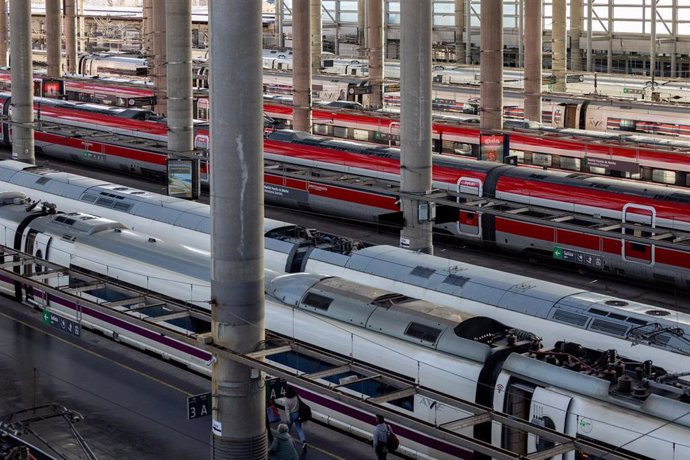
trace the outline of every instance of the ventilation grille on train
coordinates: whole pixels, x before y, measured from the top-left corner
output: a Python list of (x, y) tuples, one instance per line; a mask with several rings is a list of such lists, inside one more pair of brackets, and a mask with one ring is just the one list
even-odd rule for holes
[(451, 274), (446, 277), (443, 282), (444, 283), (460, 287), (464, 286), (469, 280), (469, 278), (457, 275), (453, 275)]
[(599, 319), (594, 319), (591, 324), (589, 330), (596, 330), (607, 334), (621, 336), (625, 336), (628, 326), (615, 323)]
[(50, 181), (51, 179), (48, 177), (41, 177), (34, 182), (37, 184), (42, 185)]
[(436, 270), (421, 266), (417, 266), (409, 273), (412, 275), (425, 278), (429, 278), (436, 272), (434, 271)]
[(578, 327), (584, 328), (589, 318), (587, 316), (566, 311), (562, 310), (557, 310), (553, 316), (554, 320), (574, 325)]

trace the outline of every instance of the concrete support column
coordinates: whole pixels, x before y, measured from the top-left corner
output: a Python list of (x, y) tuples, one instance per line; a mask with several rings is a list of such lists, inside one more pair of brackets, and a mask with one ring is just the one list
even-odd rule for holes
[(10, 0), (10, 28), (11, 32), (10, 53), (12, 58), (11, 73), (12, 85), (11, 89), (12, 131), (12, 159), (35, 164), (34, 146), (33, 109), (33, 82), (31, 32), (31, 2), (24, 0)]
[(488, 130), (502, 129), (503, 115), (503, 88), (502, 84), (503, 74), (503, 0), (481, 0), (481, 34), (480, 67), (480, 128)]
[(168, 149), (177, 152), (189, 152), (193, 150), (193, 108), (192, 75), (192, 33), (191, 0), (167, 0), (166, 11), (166, 30), (175, 31), (175, 33), (166, 34), (166, 46), (168, 58), (167, 86), (168, 90), (168, 110), (167, 114), (168, 134)]
[(525, 81), (524, 85), (525, 97), (525, 119), (532, 121), (541, 122), (542, 103), (541, 98), (543, 42), (542, 32), (543, 28), (543, 20), (541, 4), (543, 0), (524, 0), (526, 13), (525, 20)]
[(672, 34), (671, 32), (673, 43), (672, 42), (671, 63), (671, 73), (670, 77), (674, 79), (677, 75), (677, 71), (676, 68), (677, 64), (678, 44), (678, 0), (673, 0), (672, 3)]
[(587, 17), (587, 34), (586, 57), (586, 69), (588, 72), (592, 72), (592, 62), (593, 58), (592, 53), (593, 31), (592, 32), (593, 22), (593, 0), (588, 0)]
[(311, 70), (311, 52), (309, 44), (311, 15), (310, 14), (310, 0), (293, 0), (292, 11), (293, 25), (292, 29), (293, 41), (293, 86), (294, 90), (293, 99), (294, 106), (293, 113), (293, 125), (295, 130), (311, 132), (311, 89), (312, 85)]
[[(657, 0), (651, 0), (651, 13), (650, 36), (650, 74), (652, 83), (654, 83), (656, 74), (656, 57), (657, 53), (656, 38), (657, 8)], [(652, 85), (652, 91), (654, 88)]]
[(61, 54), (62, 49), (61, 24), (62, 20), (61, 13), (61, 0), (46, 0), (46, 28), (47, 62), (47, 76), (53, 78), (57, 78), (62, 76), (62, 63)]
[(582, 70), (582, 54), (580, 50), (580, 39), (582, 35), (583, 11), (583, 0), (570, 0), (570, 46), (571, 62), (570, 66), (571, 70), (576, 72)]
[[(431, 107), (432, 65), (432, 0), (401, 0), (401, 7), (401, 137), (401, 192), (424, 197), (430, 192), (432, 183)], [(432, 221), (420, 212), (420, 208), (428, 203), (417, 199), (402, 198), (401, 202), (405, 224), (400, 235), (400, 246), (430, 254), (433, 253), (432, 230)]]
[(367, 39), (366, 28), (366, 18), (367, 0), (358, 0), (358, 42), (361, 50), (367, 47), (366, 43)]
[(312, 62), (311, 66), (313, 75), (320, 73), (321, 66), (322, 44), (322, 4), (321, 0), (310, 0), (311, 3), (310, 8), (311, 20), (310, 25), (311, 29), (311, 46)]
[(467, 0), (466, 15), (465, 19), (466, 41), (466, 49), (465, 47), (466, 55), (465, 60), (467, 64), (472, 64), (472, 53), (471, 55), (472, 47), (472, 24), (471, 20), (472, 16), (472, 0)]
[(153, 53), (154, 65), (153, 74), (154, 92), (156, 100), (154, 111), (159, 114), (167, 115), (167, 70), (166, 33), (166, 0), (153, 0), (153, 25), (154, 29), (153, 40)]
[(64, 0), (64, 29), (65, 43), (66, 65), (66, 73), (77, 73), (77, 57), (76, 22), (76, 9), (75, 0)]
[[(211, 283), (212, 333), (215, 344), (238, 353), (247, 353), (256, 349), (265, 338), (264, 303), (263, 195), (263, 116), (261, 75), (262, 71), (262, 2), (241, 0), (213, 1), (210, 19), (212, 26), (210, 53), (212, 87), (210, 98), (221, 103), (211, 103), (211, 173), (210, 192), (211, 214)], [(212, 369), (212, 393), (214, 397), (212, 458), (221, 460), (228, 459), (264, 460), (267, 456), (267, 443), (265, 423), (265, 390), (261, 375), (244, 366), (218, 355)]]
[(552, 45), (552, 71), (555, 78), (555, 82), (553, 88), (554, 92), (565, 92), (567, 89), (566, 79), (567, 69), (567, 58), (566, 43), (567, 39), (566, 30), (566, 0), (553, 0), (553, 7)]
[(0, 66), (4, 67), (8, 65), (8, 55), (7, 51), (8, 41), (8, 27), (7, 4), (7, 0), (0, 0)]
[(524, 69), (525, 64), (524, 59), (524, 43), (525, 33), (524, 31), (525, 21), (524, 0), (517, 0), (517, 15), (518, 37), (518, 61), (517, 63), (518, 67)]
[(78, 5), (77, 10), (77, 31), (76, 35), (78, 44), (78, 52), (86, 52), (86, 34), (84, 14), (84, 4), (85, 0), (76, 0)]
[[(142, 12), (143, 16), (142, 50), (144, 55), (148, 58), (149, 62), (153, 59), (153, 39), (154, 35), (153, 20), (153, 0), (143, 0), (143, 8)], [(152, 69), (151, 61), (147, 65)]]
[(466, 0), (455, 0), (455, 34), (456, 56), (456, 61), (460, 64), (466, 64), (464, 31), (465, 27), (465, 4)]
[(368, 40), (370, 45), (369, 52), (369, 80), (372, 87), (372, 91), (370, 99), (371, 108), (378, 109), (383, 107), (384, 58), (383, 10), (383, 0), (368, 0), (368, 9), (367, 14), (369, 19)]
[(278, 48), (284, 48), (285, 44), (284, 39), (284, 32), (283, 28), (284, 16), (284, 9), (283, 0), (276, 0), (275, 5), (276, 13), (277, 43)]

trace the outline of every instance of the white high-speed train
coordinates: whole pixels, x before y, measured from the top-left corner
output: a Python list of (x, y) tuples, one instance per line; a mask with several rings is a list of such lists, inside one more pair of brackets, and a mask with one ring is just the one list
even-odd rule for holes
[[(560, 340), (577, 341), (593, 348), (614, 348), (639, 360), (650, 360), (671, 371), (690, 370), (690, 319), (689, 315), (650, 305), (521, 276), (388, 246), (369, 247), (361, 242), (313, 231), (288, 223), (265, 219), (265, 266), (274, 271), (287, 273), (305, 271), (335, 275), (451, 307), (470, 299), (463, 310), (508, 321), (516, 327), (528, 329), (538, 326), (542, 336), (550, 343)], [(57, 204), (60, 209), (90, 213), (119, 221), (131, 228), (201, 251), (208, 257), (210, 241), (210, 221), (209, 206), (87, 178), (13, 161), (2, 161), (0, 165), (0, 189), (23, 192), (33, 198)]]
[[(559, 342), (551, 349), (540, 349), (538, 337), (524, 330), (378, 288), (373, 288), (336, 277), (303, 273), (267, 277), (266, 327), (270, 330), (372, 366), (410, 377), (410, 383), (484, 405), (639, 459), (682, 459), (690, 457), (690, 387), (682, 378), (652, 364), (629, 361), (612, 350), (597, 351), (569, 342)], [(57, 214), (52, 206), (30, 206), (23, 195), (12, 192), (0, 196), (0, 243), (80, 271), (106, 275), (123, 283), (153, 290), (171, 298), (188, 300), (199, 308), (208, 310), (210, 294), (208, 257), (201, 252), (130, 230), (118, 222), (82, 213)], [(118, 334), (120, 339), (203, 369), (204, 352), (178, 343), (163, 334), (148, 334), (111, 317), (80, 307), (82, 325)], [(438, 426), (470, 415), (419, 395), (389, 402), (387, 408)], [(400, 425), (395, 428), (407, 452), (420, 458), (474, 458), (473, 453)], [(319, 416), (363, 433), (371, 429), (372, 414), (346, 409), (338, 399), (302, 391), (302, 397), (310, 401)], [(475, 426), (473, 436), (524, 454), (550, 448), (549, 442), (494, 423)], [(269, 356), (273, 363), (309, 374), (322, 367), (318, 359), (295, 359), (294, 351)], [(355, 373), (347, 371), (321, 382), (344, 384), (347, 392), (360, 397), (375, 396), (387, 391), (376, 384), (347, 386), (347, 379)], [(21, 284), (0, 278), (0, 286), (8, 294), (23, 298), (30, 293)], [(73, 318), (77, 305), (49, 300), (49, 309)], [(107, 289), (82, 292), (83, 297), (102, 302), (115, 300)], [(131, 314), (141, 318), (167, 315), (165, 311), (137, 308)], [(553, 459), (588, 459), (585, 452), (573, 451)], [(49, 278), (52, 285), (69, 286), (69, 276)], [(207, 332), (208, 324), (198, 320), (189, 333)], [(185, 327), (168, 317), (170, 328), (179, 330)], [(30, 296), (40, 295), (34, 287)]]

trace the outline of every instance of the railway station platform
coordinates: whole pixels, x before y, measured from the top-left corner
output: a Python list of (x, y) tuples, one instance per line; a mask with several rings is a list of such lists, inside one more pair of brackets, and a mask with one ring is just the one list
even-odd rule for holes
[[(51, 404), (64, 407), (83, 416), (83, 420), (74, 422), (75, 428), (98, 459), (142, 459), (163, 458), (179, 460), (211, 458), (210, 434), (211, 416), (187, 421), (187, 396), (210, 392), (210, 380), (86, 330), (81, 330), (79, 336), (65, 332), (54, 326), (44, 324), (41, 313), (6, 298), (0, 298), (0, 420), (18, 411)], [(300, 458), (313, 460), (356, 459), (376, 458), (369, 445), (311, 422), (304, 426), (309, 448)], [(59, 416), (42, 422), (31, 422), (28, 427), (48, 441), (52, 448), (69, 459), (91, 459), (79, 446), (77, 438), (70, 432), (68, 423)], [(30, 418), (30, 412), (23, 418)]]

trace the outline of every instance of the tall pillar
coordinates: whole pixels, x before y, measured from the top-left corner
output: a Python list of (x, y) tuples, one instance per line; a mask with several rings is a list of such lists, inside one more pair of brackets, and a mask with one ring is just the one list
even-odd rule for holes
[(284, 16), (284, 9), (283, 0), (276, 0), (275, 5), (276, 22), (277, 36), (277, 46), (282, 49), (285, 45), (284, 38), (283, 24)]
[[(262, 72), (262, 2), (241, 0), (213, 1), (210, 14), (211, 32), (211, 79), (210, 96), (213, 101), (232, 101), (232, 103), (211, 103), (211, 173), (210, 192), (211, 214), (211, 283), (212, 333), (215, 344), (237, 353), (247, 353), (257, 349), (265, 338), (264, 303), (263, 197), (263, 125), (262, 82), (260, 76)], [(233, 459), (262, 460), (267, 457), (267, 435), (265, 425), (265, 398), (263, 377), (248, 367), (217, 355), (212, 371), (212, 393), (214, 397), (212, 459)]]
[(366, 18), (367, 0), (358, 0), (358, 16), (358, 43), (361, 49), (367, 48), (366, 42), (367, 38), (366, 29)]
[(10, 0), (10, 29), (12, 34), (10, 44), (10, 53), (12, 57), (11, 74), (12, 85), (11, 89), (12, 105), (12, 111), (11, 120), (13, 124), (12, 131), (12, 159), (35, 164), (33, 116), (33, 82), (31, 34), (31, 2), (24, 0)]
[(310, 28), (311, 19), (309, 10), (310, 0), (293, 0), (292, 10), (293, 62), (293, 86), (294, 90), (293, 99), (294, 106), (293, 113), (293, 123), (294, 129), (300, 131), (311, 132), (311, 89), (312, 85), (311, 70), (311, 52), (309, 44)]
[(465, 20), (465, 0), (455, 0), (455, 37), (456, 59), (457, 63), (462, 64), (466, 64), (465, 55), (465, 40), (464, 36)]
[(369, 19), (368, 38), (369, 46), (369, 79), (372, 90), (370, 101), (371, 108), (378, 109), (383, 107), (384, 58), (383, 10), (383, 0), (368, 0), (368, 8), (367, 15)]
[[(432, 105), (431, 100), (432, 90), (431, 58), (432, 52), (432, 0), (401, 0), (401, 109), (400, 113), (401, 129), (401, 192), (422, 197), (430, 192), (432, 185), (432, 150), (431, 137)], [(404, 225), (400, 235), (400, 246), (430, 254), (433, 252), (432, 227), (429, 204), (419, 199), (401, 198), (404, 221)], [(425, 217), (421, 209), (425, 205), (429, 211)]]
[(525, 21), (524, 0), (517, 0), (518, 4), (517, 13), (518, 39), (518, 59), (517, 66), (524, 69), (525, 64), (524, 59), (524, 41), (525, 33), (524, 31)]
[(582, 35), (583, 13), (583, 0), (570, 0), (570, 46), (571, 62), (570, 66), (571, 70), (576, 72), (582, 70), (582, 54), (580, 48), (580, 39)]
[(503, 6), (502, 0), (481, 0), (481, 13), (480, 88), (480, 128), (488, 130), (502, 129), (503, 117)]
[[(143, 19), (142, 49), (143, 53), (149, 60), (153, 60), (153, 38), (154, 34), (153, 21), (153, 0), (144, 0), (142, 9)], [(151, 62), (148, 63), (149, 68), (153, 69)]]
[(47, 76), (53, 78), (57, 78), (62, 76), (61, 49), (62, 40), (61, 39), (61, 0), (46, 0), (46, 28), (47, 62)]
[(153, 25), (154, 29), (153, 40), (153, 58), (154, 62), (153, 77), (154, 91), (156, 102), (154, 110), (157, 114), (167, 115), (167, 67), (166, 38), (165, 40), (166, 32), (166, 0), (153, 0)]
[(78, 5), (77, 10), (77, 31), (76, 35), (78, 44), (78, 52), (87, 52), (86, 42), (85, 44), (87, 34), (86, 33), (85, 25), (84, 8), (84, 4), (85, 0), (76, 0)]
[(472, 48), (472, 24), (471, 20), (472, 16), (472, 0), (467, 0), (466, 15), (465, 19), (466, 39), (466, 45), (465, 49), (466, 55), (465, 60), (466, 64), (472, 64), (472, 54), (471, 56)]
[(312, 60), (311, 64), (312, 70), (312, 74), (315, 75), (319, 73), (321, 68), (322, 40), (322, 4), (321, 0), (310, 0), (311, 3), (310, 8), (311, 20), (310, 25), (311, 29), (311, 50)]
[(609, 2), (608, 7), (607, 14), (608, 18), (607, 19), (607, 73), (612, 73), (613, 63), (613, 41), (614, 17), (613, 19), (614, 11), (614, 7), (613, 2)]
[(8, 57), (7, 49), (8, 43), (8, 27), (7, 4), (7, 0), (0, 0), (0, 66), (5, 67), (8, 63), (7, 57)]
[(566, 30), (566, 0), (554, 0), (553, 5), (552, 47), (552, 72), (555, 78), (555, 82), (553, 88), (554, 92), (565, 92), (567, 88), (566, 80), (567, 68), (567, 58), (566, 43), (567, 39)]
[[(657, 0), (651, 0), (651, 9), (650, 50), (650, 75), (652, 83), (654, 83), (656, 74), (656, 56), (657, 52), (656, 41), (657, 4)], [(652, 91), (654, 88), (652, 85)]]
[(677, 71), (676, 68), (677, 64), (678, 44), (678, 0), (673, 0), (672, 3), (672, 34), (671, 32), (673, 43), (672, 41), (671, 64), (671, 73), (670, 77), (674, 79), (677, 75)]
[(166, 30), (175, 31), (175, 33), (166, 34), (166, 45), (168, 60), (167, 84), (168, 92), (168, 109), (167, 113), (168, 135), (168, 149), (177, 152), (189, 152), (193, 150), (193, 106), (192, 75), (192, 31), (191, 0), (167, 0), (166, 11)]
[(592, 58), (593, 60), (592, 52), (593, 30), (592, 31), (593, 23), (593, 0), (588, 0), (587, 19), (587, 29), (586, 62), (586, 69), (588, 72), (592, 72)]
[(525, 4), (525, 64), (524, 69), (525, 81), (524, 85), (525, 97), (525, 119), (532, 121), (541, 122), (542, 103), (541, 99), (543, 42), (542, 32), (543, 28), (543, 20), (541, 4), (543, 0), (524, 0)]
[(75, 0), (64, 0), (64, 29), (65, 43), (66, 65), (66, 73), (77, 73), (77, 57), (76, 24), (76, 11)]

